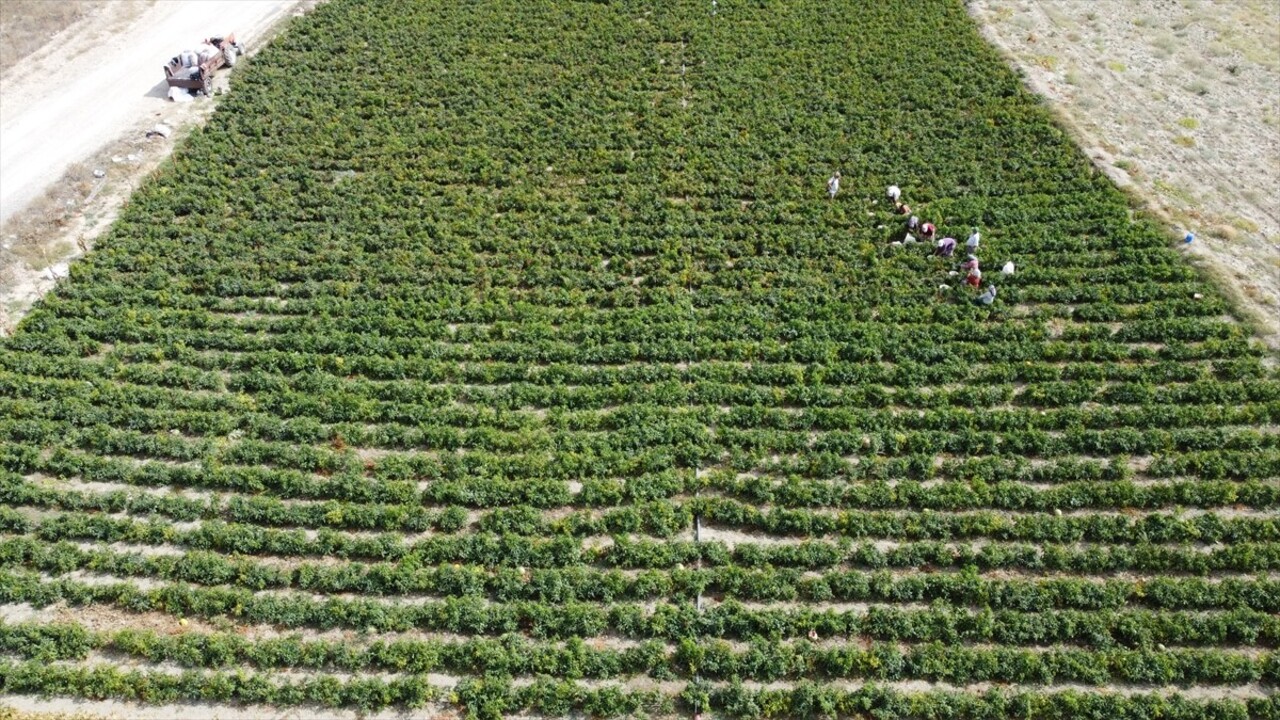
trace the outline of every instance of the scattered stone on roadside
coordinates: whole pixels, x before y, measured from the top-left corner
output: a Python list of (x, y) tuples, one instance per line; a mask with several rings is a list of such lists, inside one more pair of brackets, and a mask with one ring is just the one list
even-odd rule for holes
[(95, 169), (92, 174), (96, 178), (103, 178), (106, 174), (105, 170), (101, 169)]
[(46, 279), (55, 281), (65, 277), (69, 274), (69, 263), (65, 262), (61, 262), (48, 267), (43, 274)]

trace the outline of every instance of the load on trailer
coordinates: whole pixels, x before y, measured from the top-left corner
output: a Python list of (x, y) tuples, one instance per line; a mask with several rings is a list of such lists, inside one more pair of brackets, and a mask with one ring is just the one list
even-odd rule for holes
[(243, 49), (235, 40), (234, 33), (222, 37), (205, 38), (196, 49), (184, 50), (172, 58), (164, 67), (165, 77), (169, 87), (201, 91), (207, 96), (211, 94), (213, 73), (224, 65), (230, 67), (234, 65), (238, 56), (243, 54)]

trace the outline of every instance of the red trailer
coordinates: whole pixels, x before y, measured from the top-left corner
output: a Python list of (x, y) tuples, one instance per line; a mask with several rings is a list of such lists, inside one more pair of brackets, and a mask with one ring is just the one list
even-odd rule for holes
[[(168, 86), (202, 91), (206, 96), (211, 95), (213, 73), (221, 67), (233, 65), (242, 51), (233, 34), (222, 37), (209, 38), (202, 42), (206, 49), (203, 54), (193, 51), (185, 51), (173, 57), (164, 67), (165, 76)], [(207, 48), (213, 48), (213, 52), (209, 52)]]

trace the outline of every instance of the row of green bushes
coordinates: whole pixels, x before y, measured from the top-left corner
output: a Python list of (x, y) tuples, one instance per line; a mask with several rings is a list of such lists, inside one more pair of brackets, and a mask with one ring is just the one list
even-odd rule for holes
[(781, 644), (761, 640), (739, 651), (723, 641), (680, 640), (671, 651), (662, 642), (650, 641), (622, 650), (593, 648), (577, 637), (562, 643), (533, 642), (519, 635), (454, 641), (401, 639), (354, 644), (345, 640), (305, 640), (298, 636), (252, 642), (234, 633), (164, 635), (147, 629), (93, 633), (76, 624), (0, 625), (0, 651), (39, 661), (84, 660), (90, 651), (116, 653), (154, 663), (169, 662), (192, 668), (225, 668), (248, 665), (259, 669), (296, 668), (350, 672), (444, 673), (482, 675), (548, 676), (567, 679), (611, 679), (645, 675), (661, 680), (680, 678), (743, 679), (762, 682), (813, 679), (925, 680), (960, 685), (988, 682), (1027, 684), (1079, 683), (1084, 684), (1201, 685), (1280, 684), (1280, 657), (1266, 651), (1255, 656), (1217, 649), (1123, 650), (1046, 649), (958, 647), (934, 643), (903, 648), (895, 644), (827, 647), (805, 641)]
[(433, 536), (410, 542), (397, 534), (354, 535), (324, 528), (310, 538), (302, 531), (265, 528), (210, 520), (190, 529), (177, 529), (170, 523), (69, 512), (34, 521), (18, 510), (0, 507), (0, 530), (33, 535), (46, 542), (69, 540), (179, 545), (188, 549), (247, 555), (320, 556), (380, 561), (412, 560), (425, 564), (452, 562), (497, 567), (522, 566), (548, 568), (585, 564), (624, 568), (671, 568), (698, 561), (715, 566), (735, 565), (762, 569), (773, 568), (823, 569), (846, 565), (863, 568), (938, 566), (1094, 573), (1131, 570), (1202, 574), (1214, 571), (1257, 572), (1276, 568), (1279, 545), (1275, 542), (1235, 542), (1216, 549), (1141, 543), (1133, 545), (1084, 545), (1047, 543), (1034, 547), (1024, 541), (990, 542), (980, 535), (970, 542), (909, 541), (885, 550), (869, 542), (807, 540), (791, 544), (743, 542), (731, 548), (721, 541), (697, 542), (616, 535), (611, 545), (586, 547), (583, 539), (563, 535), (541, 538), (484, 532)]
[(968, 720), (1121, 720), (1156, 717), (1172, 720), (1273, 720), (1280, 715), (1280, 703), (1274, 698), (1194, 700), (1178, 695), (993, 690), (978, 694), (937, 691), (906, 693), (869, 684), (853, 691), (805, 681), (789, 689), (752, 689), (739, 684), (690, 683), (675, 697), (651, 690), (629, 691), (615, 685), (592, 689), (570, 681), (539, 678), (531, 684), (517, 685), (503, 676), (464, 679), (452, 689), (431, 685), (425, 676), (410, 675), (390, 680), (359, 678), (344, 681), (325, 675), (294, 681), (275, 681), (266, 674), (189, 671), (175, 675), (102, 666), (76, 668), (32, 662), (0, 662), (0, 690), (7, 694), (34, 694), (137, 701), (148, 703), (210, 702), (297, 706), (348, 707), (371, 713), (388, 707), (419, 708), (435, 703), (457, 704), (471, 719), (494, 720), (520, 712), (554, 717), (574, 713), (603, 717), (670, 714), (676, 711), (715, 712), (734, 718), (833, 718), (874, 716), (885, 720), (926, 717)]
[(691, 601), (702, 595), (756, 601), (919, 603), (943, 602), (955, 606), (1031, 611), (1053, 609), (1101, 610), (1141, 606), (1174, 610), (1246, 608), (1262, 611), (1280, 611), (1275, 595), (1279, 589), (1275, 581), (1162, 577), (1149, 580), (1102, 580), (1068, 577), (985, 578), (972, 565), (959, 572), (928, 572), (896, 576), (889, 571), (834, 570), (807, 575), (794, 569), (751, 569), (729, 565), (629, 572), (570, 564), (547, 567), (450, 565), (412, 555), (392, 563), (300, 563), (291, 569), (249, 558), (196, 550), (179, 555), (146, 555), (20, 538), (0, 540), (0, 566), (34, 569), (53, 574), (84, 570), (124, 577), (138, 577), (211, 586), (231, 585), (246, 589), (290, 588), (325, 594), (352, 593), (385, 596), (424, 594), (436, 596), (482, 596), (505, 602), (532, 600), (551, 602), (579, 601), (612, 602), (665, 598)]
[[(1041, 492), (1015, 483), (948, 483), (927, 488), (913, 482), (848, 487), (833, 498), (832, 484), (794, 482), (781, 486), (752, 483), (762, 493), (752, 500), (787, 509), (762, 513), (736, 499), (704, 494), (696, 498), (637, 502), (601, 510), (580, 510), (549, 519), (542, 508), (520, 505), (484, 510), (473, 523), (464, 507), (455, 505), (439, 509), (410, 504), (287, 501), (267, 496), (196, 499), (138, 491), (93, 492), (49, 487), (0, 470), (0, 500), (9, 505), (92, 513), (126, 513), (139, 517), (154, 516), (175, 521), (215, 520), (266, 527), (325, 528), (419, 533), (427, 530), (453, 534), (469, 528), (483, 533), (583, 537), (636, 533), (669, 538), (690, 531), (697, 516), (738, 525), (747, 524), (778, 533), (864, 535), (875, 530), (850, 530), (859, 526), (884, 527), (883, 520), (866, 521), (795, 506), (822, 508), (828, 498), (844, 508), (879, 508), (965, 511), (991, 508), (1043, 513), (1067, 508), (1132, 509), (1159, 498), (1158, 506), (1271, 507), (1280, 504), (1280, 486), (1267, 484), (1181, 483), (1174, 485), (1142, 486), (1104, 483), (1069, 485)], [(1168, 521), (1146, 520), (1135, 527), (1138, 542), (1185, 542), (1202, 537), (1151, 532), (1147, 529)], [(1075, 531), (1091, 541), (1115, 542), (1091, 528)], [(1249, 542), (1268, 542), (1271, 538), (1260, 530), (1241, 534)], [(586, 491), (589, 499), (598, 499), (599, 485)], [(899, 529), (887, 529), (889, 538), (906, 534)]]
[(314, 598), (298, 594), (259, 594), (240, 588), (165, 584), (145, 591), (126, 581), (103, 584), (61, 578), (47, 579), (33, 573), (5, 571), (0, 572), (0, 601), (44, 606), (61, 601), (72, 605), (107, 604), (136, 612), (153, 611), (212, 618), (228, 616), (246, 623), (327, 629), (339, 627), (386, 631), (421, 630), (492, 635), (520, 632), (539, 638), (595, 637), (607, 632), (638, 639), (804, 637), (812, 630), (824, 637), (866, 635), (875, 639), (920, 642), (995, 642), (1014, 645), (1070, 643), (1108, 647), (1119, 645), (1146, 647), (1158, 643), (1275, 645), (1280, 631), (1272, 614), (1243, 608), (1218, 612), (1159, 610), (1004, 610), (949, 608), (941, 602), (929, 609), (874, 607), (865, 612), (824, 610), (808, 607), (792, 609), (751, 608), (730, 600), (701, 613), (694, 602), (665, 602), (648, 611), (641, 603), (614, 602), (606, 604), (567, 600), (556, 602), (528, 601), (495, 602), (473, 595), (406, 603), (365, 598)]

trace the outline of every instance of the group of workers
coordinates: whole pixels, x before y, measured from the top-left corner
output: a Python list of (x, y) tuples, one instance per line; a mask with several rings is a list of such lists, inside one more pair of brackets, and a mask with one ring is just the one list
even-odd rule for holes
[[(901, 199), (901, 189), (896, 185), (890, 185), (885, 193), (893, 206), (895, 214), (907, 217), (905, 237), (900, 243), (905, 245), (925, 242), (934, 243), (937, 232), (934, 224), (921, 221)], [(975, 226), (965, 243), (967, 258), (960, 266), (960, 271), (964, 273), (964, 283), (976, 289), (982, 287), (982, 273), (977, 255), (981, 240), (981, 233)], [(944, 237), (936, 240), (934, 255), (943, 258), (952, 258), (959, 243), (954, 237)], [(995, 285), (989, 283), (986, 288), (974, 301), (978, 305), (989, 306), (994, 303), (997, 293)], [(841, 175), (837, 171), (827, 182), (828, 199), (833, 201), (839, 190)], [(1002, 270), (1006, 274), (1013, 274), (1013, 264), (1008, 262)]]

